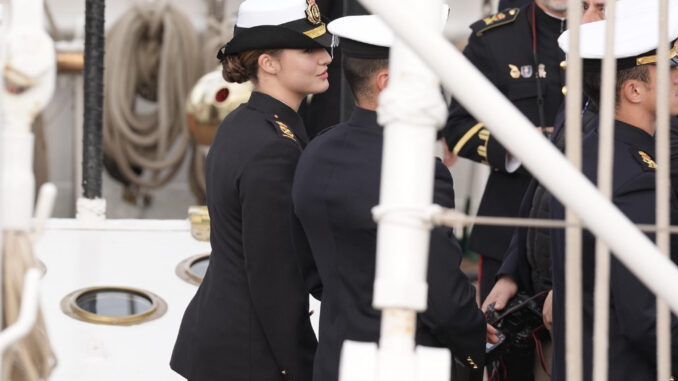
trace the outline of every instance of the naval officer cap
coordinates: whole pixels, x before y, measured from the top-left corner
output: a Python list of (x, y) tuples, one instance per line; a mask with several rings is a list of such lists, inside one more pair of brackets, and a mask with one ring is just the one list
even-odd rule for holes
[(301, 49), (330, 48), (334, 45), (332, 35), (328, 32), (316, 0), (246, 0), (240, 6), (232, 40), (220, 48), (217, 58), (222, 62), (226, 56), (254, 49)]
[(367, 59), (385, 59), (389, 57), (389, 49), (392, 45), (394, 40), (394, 35), (391, 29), (376, 15), (362, 15), (360, 16), (348, 16), (339, 18), (329, 23), (328, 28), (331, 33), (340, 38), (339, 46), (344, 56), (349, 57)]
[[(339, 18), (329, 23), (328, 30), (334, 35), (340, 38), (339, 46), (344, 56), (356, 58), (371, 59), (384, 59), (389, 57), (389, 49), (393, 45), (394, 37), (393, 31), (376, 15), (363, 15), (359, 16), (347, 16)], [(446, 22), (449, 12), (449, 7), (443, 4), (441, 13), (442, 17), (441, 27)]]
[[(627, 69), (635, 66), (656, 63), (657, 59), (659, 7), (659, 0), (621, 0), (616, 3), (614, 50), (614, 55), (617, 60), (617, 69)], [(580, 25), (580, 49), (585, 71), (599, 71), (605, 54), (606, 20)], [(678, 66), (678, 58), (676, 54), (676, 38), (678, 38), (678, 0), (669, 0), (669, 19), (668, 38), (671, 44), (665, 49), (670, 49), (669, 56), (672, 66)], [(558, 42), (562, 50), (567, 53), (569, 49), (570, 31), (568, 30), (559, 37)]]

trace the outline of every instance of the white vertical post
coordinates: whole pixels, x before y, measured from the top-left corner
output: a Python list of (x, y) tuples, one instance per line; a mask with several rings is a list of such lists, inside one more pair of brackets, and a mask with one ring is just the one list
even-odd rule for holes
[[(376, 270), (373, 305), (382, 312), (380, 347), (378, 357), (378, 380), (414, 380), (417, 374), (414, 334), (416, 330), (416, 312), (426, 310), (428, 287), (426, 281), (430, 228), (423, 213), (431, 203), (433, 195), (434, 153), (437, 129), (444, 124), (447, 109), (441, 94), (439, 80), (433, 73), (400, 39), (396, 39), (390, 51), (389, 85), (381, 95), (378, 113), (380, 125), (384, 126), (384, 138), (381, 182), (380, 205), (375, 210), (378, 221)], [(442, 1), (438, 0), (422, 0), (415, 2), (399, 1), (399, 6), (408, 8), (411, 17), (422, 27), (440, 33)]]
[[(582, 348), (582, 278), (581, 270), (582, 262), (582, 230), (577, 227), (566, 228), (565, 236), (566, 240), (565, 251), (565, 326), (566, 340), (565, 347), (566, 381), (580, 381), (583, 375)], [(566, 151), (568, 159), (577, 170), (581, 170), (581, 144), (582, 140), (581, 125), (582, 83), (582, 64), (579, 48), (580, 30), (582, 9), (580, 0), (568, 0), (568, 28), (571, 34), (569, 51), (567, 61), (566, 84), (567, 88), (566, 105)], [(573, 211), (566, 208), (566, 221), (571, 224), (579, 224), (579, 220)]]
[[(668, 35), (668, 19), (669, 15), (668, 0), (659, 0), (659, 6), (657, 62), (657, 104), (656, 111), (657, 115), (656, 130), (656, 151), (658, 167), (656, 174), (656, 224), (658, 228), (656, 235), (656, 243), (661, 252), (670, 258), (670, 237), (667, 229), (670, 225), (670, 152), (669, 144), (670, 140), (669, 121), (669, 86), (670, 82), (668, 48), (669, 44)], [(656, 330), (657, 342), (657, 380), (668, 380), (671, 376), (671, 320), (669, 308), (665, 301), (657, 297), (657, 326)]]
[[(614, 146), (613, 142), (615, 119), (616, 59), (614, 53), (616, 0), (606, 0), (605, 7), (606, 18), (605, 53), (602, 70), (601, 92), (599, 156), (598, 169), (598, 187), (603, 197), (610, 199), (612, 195)], [(596, 260), (594, 292), (594, 333), (593, 376), (593, 380), (608, 380), (609, 317), (610, 289), (610, 265), (611, 261), (609, 247), (601, 240), (596, 240)]]

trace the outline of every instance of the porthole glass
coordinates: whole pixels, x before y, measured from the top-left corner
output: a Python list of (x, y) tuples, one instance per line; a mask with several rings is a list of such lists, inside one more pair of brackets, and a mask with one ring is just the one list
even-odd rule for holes
[(75, 303), (78, 307), (86, 311), (100, 316), (119, 317), (138, 315), (150, 311), (153, 306), (152, 301), (146, 296), (137, 293), (111, 289), (112, 290), (95, 290), (81, 294), (80, 296), (76, 298)]
[(186, 259), (179, 263), (176, 268), (176, 274), (182, 279), (194, 285), (199, 285), (202, 281), (206, 273), (209, 263), (210, 254), (201, 254)]
[(209, 256), (205, 256), (200, 258), (196, 260), (189, 266), (191, 273), (197, 277), (204, 278), (205, 275), (209, 264)]
[(167, 309), (166, 303), (156, 295), (146, 291), (120, 287), (99, 287), (75, 291), (67, 296), (62, 301), (62, 310), (68, 315), (76, 319), (94, 323), (118, 325), (126, 325), (137, 324), (156, 319), (164, 314)]

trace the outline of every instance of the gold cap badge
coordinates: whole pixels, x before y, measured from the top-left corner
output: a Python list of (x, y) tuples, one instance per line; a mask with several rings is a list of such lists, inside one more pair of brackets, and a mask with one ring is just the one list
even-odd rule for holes
[(308, 6), (306, 10), (307, 20), (313, 24), (316, 25), (320, 24), (322, 22), (321, 15), (318, 5), (316, 4), (316, 0), (307, 0), (307, 2)]

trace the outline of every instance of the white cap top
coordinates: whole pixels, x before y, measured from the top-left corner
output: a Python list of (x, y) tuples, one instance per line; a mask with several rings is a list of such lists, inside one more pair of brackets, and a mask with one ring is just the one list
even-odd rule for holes
[[(615, 57), (619, 59), (636, 56), (656, 49), (658, 44), (658, 34), (659, 0), (620, 0), (616, 4), (614, 51)], [(582, 58), (589, 59), (603, 59), (605, 51), (606, 20), (580, 25), (580, 50)], [(678, 37), (678, 0), (669, 0), (669, 18), (668, 39), (672, 40)], [(567, 53), (569, 49), (569, 29), (559, 37), (558, 42), (561, 49)]]
[[(333, 35), (367, 44), (390, 48), (393, 44), (394, 38), (394, 33), (377, 15), (361, 15), (359, 16), (347, 16), (336, 19), (328, 24), (328, 29)], [(442, 5), (441, 10), (441, 28), (443, 28), (448, 18), (450, 8), (446, 5)]]
[(328, 29), (332, 34), (340, 37), (349, 39), (367, 44), (385, 47), (391, 47), (394, 40), (394, 35), (392, 30), (376, 15), (362, 15), (358, 16), (348, 16), (339, 18), (333, 21), (328, 24)]
[(236, 25), (241, 28), (249, 28), (262, 25), (278, 25), (300, 19), (306, 18), (305, 12), (308, 6), (306, 0), (247, 0), (240, 4)]

